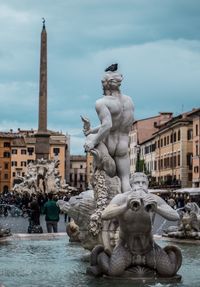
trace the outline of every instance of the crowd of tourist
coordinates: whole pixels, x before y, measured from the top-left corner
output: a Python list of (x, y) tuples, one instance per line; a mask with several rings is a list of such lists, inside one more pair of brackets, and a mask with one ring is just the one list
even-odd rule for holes
[[(38, 194), (37, 196), (34, 194), (30, 195), (26, 193), (24, 194), (15, 193), (11, 192), (6, 192), (8, 193), (0, 193), (0, 215), (4, 215), (7, 216), (9, 212), (13, 205), (14, 206), (21, 210), (21, 215), (26, 217), (29, 209), (30, 209), (30, 204), (33, 200), (37, 199), (38, 204), (39, 204), (40, 211), (42, 214), (44, 209), (44, 205), (48, 200), (48, 194)], [(62, 199), (68, 201), (70, 197), (69, 193), (65, 195), (62, 194), (58, 194), (54, 196), (54, 200)], [(13, 216), (15, 216), (14, 214), (13, 212)], [(17, 217), (18, 213), (16, 213)]]
[(191, 196), (187, 193), (182, 193), (170, 192), (171, 191), (164, 193), (157, 193), (157, 195), (161, 196), (172, 208), (176, 209), (180, 209), (184, 207), (187, 203), (192, 202), (196, 202), (200, 207), (200, 195), (198, 196)]

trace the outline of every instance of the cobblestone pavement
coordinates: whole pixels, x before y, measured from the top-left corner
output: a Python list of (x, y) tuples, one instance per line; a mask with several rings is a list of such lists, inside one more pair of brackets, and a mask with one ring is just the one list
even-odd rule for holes
[[(0, 225), (4, 227), (8, 227), (10, 228), (12, 233), (27, 233), (28, 226), (29, 224), (28, 217), (25, 218), (21, 216), (17, 217), (13, 217), (9, 215), (7, 217), (1, 216), (0, 217)], [(64, 220), (64, 216), (62, 213), (60, 216), (60, 219), (58, 223), (58, 232), (65, 232), (66, 230), (66, 224)], [(47, 232), (45, 220), (45, 216), (41, 214), (40, 219), (40, 223), (43, 229), (44, 234), (45, 233)]]
[[(0, 217), (0, 225), (5, 226), (10, 228), (12, 233), (27, 233), (27, 231), (29, 223), (28, 218), (25, 218), (21, 216), (17, 217), (13, 217), (9, 215), (7, 217), (1, 216)], [(153, 229), (153, 233), (156, 234), (160, 234), (162, 233), (162, 229), (167, 227), (171, 225), (176, 225), (176, 222), (172, 222), (164, 220), (163, 218), (158, 215), (156, 215), (154, 224)], [(65, 215), (61, 214), (60, 219), (58, 223), (58, 232), (66, 232), (66, 224), (64, 220), (64, 216)], [(43, 232), (45, 233), (47, 232), (46, 228), (45, 217), (44, 215), (41, 215), (40, 220), (41, 225), (43, 229)]]

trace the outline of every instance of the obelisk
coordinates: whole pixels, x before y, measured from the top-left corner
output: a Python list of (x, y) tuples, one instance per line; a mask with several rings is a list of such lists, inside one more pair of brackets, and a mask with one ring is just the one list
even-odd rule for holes
[(41, 35), (41, 40), (40, 61), (40, 71), (39, 92), (39, 113), (38, 126), (38, 130), (35, 136), (36, 136), (36, 147), (35, 145), (36, 160), (39, 159), (43, 158), (45, 159), (49, 159), (49, 151), (50, 147), (49, 140), (50, 134), (47, 129), (47, 34), (45, 25), (45, 21), (43, 18), (43, 25)]

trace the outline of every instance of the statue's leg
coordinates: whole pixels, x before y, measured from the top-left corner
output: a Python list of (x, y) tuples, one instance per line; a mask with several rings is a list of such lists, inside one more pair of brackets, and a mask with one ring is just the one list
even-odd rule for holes
[(114, 160), (111, 156), (108, 151), (108, 149), (104, 143), (102, 142), (96, 146), (91, 152), (93, 154), (94, 158), (94, 166), (98, 168), (99, 169), (103, 169), (106, 173), (108, 175), (113, 178), (116, 174), (116, 165)]
[(131, 265), (132, 259), (131, 253), (127, 250), (121, 245), (118, 245), (113, 251), (110, 258), (105, 252), (100, 253), (98, 258), (98, 262), (101, 269), (102, 269), (103, 273), (107, 274), (111, 276), (119, 276), (123, 273), (125, 269)]
[(127, 155), (123, 156), (117, 156), (115, 157), (115, 161), (117, 169), (117, 174), (119, 177), (121, 181), (121, 188), (122, 192), (130, 191), (131, 189), (129, 177), (130, 175), (130, 163), (129, 156)]
[(163, 249), (159, 246), (156, 244), (154, 244), (154, 249), (149, 252), (146, 256), (146, 262), (147, 266), (153, 269), (156, 269), (159, 275), (169, 277), (174, 276), (179, 269), (181, 265), (182, 261), (182, 255), (180, 249), (175, 246), (167, 246)]

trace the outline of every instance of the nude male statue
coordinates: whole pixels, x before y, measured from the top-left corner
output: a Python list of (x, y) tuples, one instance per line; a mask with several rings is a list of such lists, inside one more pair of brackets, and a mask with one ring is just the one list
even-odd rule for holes
[[(85, 135), (87, 136), (86, 141), (84, 146), (86, 151), (91, 151), (100, 145), (106, 155), (106, 151), (114, 161), (111, 160), (107, 162), (108, 169), (112, 167), (114, 171), (112, 175), (118, 175), (121, 181), (121, 186), (122, 192), (130, 190), (129, 176), (130, 172), (130, 165), (128, 152), (129, 132), (134, 119), (133, 114), (134, 109), (132, 99), (128, 96), (122, 95), (119, 89), (123, 78), (122, 75), (115, 71), (107, 71), (102, 81), (104, 96), (96, 101), (96, 111), (101, 122), (100, 126), (93, 128), (88, 128), (84, 130)], [(113, 168), (113, 161), (115, 166)]]
[[(159, 275), (168, 277), (175, 275), (181, 264), (182, 258), (180, 250), (174, 246), (166, 247), (163, 249), (154, 242), (152, 234), (152, 217), (154, 213), (157, 213), (169, 220), (174, 221), (178, 220), (179, 216), (176, 210), (172, 209), (163, 199), (153, 194), (149, 194), (147, 189), (138, 186), (135, 190), (116, 195), (102, 213), (102, 220), (110, 220), (114, 218), (118, 219), (120, 230), (118, 243), (111, 254), (104, 250), (98, 246), (93, 250), (92, 254), (98, 255), (96, 260), (96, 264), (90, 267), (90, 272), (96, 275), (102, 273), (113, 276), (118, 276), (122, 274), (127, 267), (140, 265), (148, 267), (155, 270)], [(137, 182), (142, 181), (142, 178), (136, 175), (134, 180)]]

